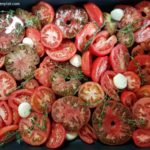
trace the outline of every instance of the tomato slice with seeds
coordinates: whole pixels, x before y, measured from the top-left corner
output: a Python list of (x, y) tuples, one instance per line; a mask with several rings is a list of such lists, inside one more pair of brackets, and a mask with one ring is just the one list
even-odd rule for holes
[(58, 148), (64, 143), (66, 136), (66, 132), (63, 126), (62, 125), (62, 124), (57, 123), (53, 123), (52, 125), (52, 129), (50, 133), (49, 137), (46, 143), (46, 147), (51, 148), (49, 149), (54, 148)]
[(137, 121), (142, 120), (144, 120), (144, 123), (142, 124), (138, 124), (139, 129), (140, 128), (149, 129), (150, 127), (150, 97), (146, 97), (139, 99), (134, 105), (132, 109), (133, 116)]
[(54, 121), (58, 123), (62, 123), (66, 130), (72, 132), (76, 132), (89, 121), (90, 117), (90, 113), (91, 115), (89, 108), (86, 107), (82, 105), (81, 101), (78, 97), (72, 96), (67, 96), (62, 98), (61, 98), (54, 102), (54, 104), (52, 106), (52, 110), (51, 114)]
[(54, 92), (50, 88), (42, 86), (39, 86), (34, 92), (31, 98), (31, 103), (32, 109), (36, 112), (41, 113), (50, 112), (51, 110), (52, 105), (55, 100), (55, 96)]
[(138, 98), (149, 97), (150, 97), (150, 85), (145, 85), (141, 87), (140, 88), (140, 89), (136, 91), (136, 94)]
[(39, 83), (34, 79), (33, 79), (29, 80), (29, 81), (25, 83), (24, 88), (26, 89), (33, 90), (39, 86)]
[(87, 82), (85, 83), (84, 83), (79, 87), (78, 96), (82, 99), (84, 104), (91, 108), (95, 107), (99, 104), (103, 102), (104, 98), (104, 94), (105, 95), (103, 90), (101, 86), (97, 83), (93, 82)]
[(55, 48), (59, 46), (62, 41), (63, 37), (62, 32), (55, 24), (50, 24), (46, 25), (42, 28), (41, 33), (41, 41), (44, 46), (51, 49), (51, 48)]
[(8, 73), (4, 71), (0, 70), (0, 100), (4, 100), (7, 99), (7, 95), (14, 91), (16, 88), (16, 82), (12, 76)]
[(46, 51), (46, 53), (50, 58), (51, 60), (59, 62), (63, 62), (68, 60), (72, 57), (73, 57), (77, 50), (74, 43), (68, 40), (69, 41), (63, 41), (57, 48), (49, 50)]
[(12, 121), (12, 111), (7, 102), (5, 101), (0, 101), (0, 115), (6, 125), (11, 125)]
[(44, 144), (48, 138), (50, 131), (51, 126), (50, 124), (50, 120), (45, 116), (38, 113), (34, 113), (36, 112), (32, 113), (31, 112), (30, 116), (24, 119), (21, 119), (19, 124), (19, 128), (20, 134), (24, 142), (33, 146), (38, 146)]
[(23, 102), (27, 102), (30, 103), (30, 99), (32, 94), (33, 94), (33, 91), (31, 90), (25, 89), (22, 89), (18, 90), (14, 92), (9, 96), (8, 100), (9, 106), (13, 109), (18, 110), (18, 106)]

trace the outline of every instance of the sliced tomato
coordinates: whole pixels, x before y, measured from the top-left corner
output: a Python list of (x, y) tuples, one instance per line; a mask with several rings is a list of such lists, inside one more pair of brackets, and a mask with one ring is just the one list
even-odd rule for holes
[(78, 92), (78, 96), (84, 101), (83, 103), (89, 107), (91, 108), (95, 107), (99, 104), (103, 102), (104, 98), (104, 94), (105, 95), (103, 90), (101, 86), (97, 83), (93, 82), (85, 82), (85, 83), (81, 85)]
[(5, 125), (5, 124), (1, 116), (0, 117), (0, 128), (4, 127)]
[(62, 123), (66, 130), (72, 132), (76, 132), (89, 121), (90, 117), (90, 113), (91, 115), (89, 108), (82, 106), (81, 101), (78, 97), (72, 96), (66, 96), (62, 98), (61, 98), (54, 102), (54, 104), (52, 106), (52, 110), (51, 114), (54, 121), (58, 123)]
[(46, 147), (51, 148), (49, 149), (58, 148), (64, 143), (66, 136), (66, 132), (64, 128), (61, 124), (57, 123), (53, 123), (52, 125), (52, 129), (50, 133), (49, 137), (46, 143)]
[(19, 115), (17, 110), (13, 109), (12, 110), (12, 116), (13, 120), (12, 124), (15, 125), (19, 124), (20, 119), (21, 119)]
[(127, 86), (128, 90), (132, 90), (135, 91), (139, 89), (141, 85), (141, 81), (139, 76), (135, 73), (131, 71), (128, 71), (123, 74), (126, 76), (127, 80)]
[(134, 142), (136, 146), (144, 148), (142, 147), (150, 147), (150, 128), (149, 130), (143, 129), (138, 129), (134, 131), (132, 137)]
[(124, 105), (131, 109), (134, 104), (137, 100), (137, 97), (135, 93), (131, 91), (123, 91), (121, 94), (121, 101), (123, 104)]
[(36, 44), (35, 42), (35, 49), (37, 53), (39, 56), (39, 57), (43, 57), (45, 53), (45, 49), (42, 43), (41, 42), (37, 42)]
[(4, 71), (0, 70), (0, 100), (3, 100), (7, 99), (7, 95), (8, 95), (16, 89), (16, 82), (12, 76), (8, 73)]
[(101, 27), (102, 26), (104, 21), (102, 12), (98, 6), (96, 4), (92, 3), (86, 3), (85, 5), (84, 3), (84, 8), (85, 8), (91, 20), (92, 21), (96, 21), (97, 24)]
[(113, 35), (109, 37), (109, 33), (106, 31), (102, 31), (98, 33), (93, 40), (90, 46), (91, 53), (94, 55), (99, 56), (103, 56), (109, 54), (114, 46), (117, 42), (117, 39), (115, 35)]
[(42, 86), (39, 86), (34, 92), (32, 95), (31, 99), (31, 103), (32, 109), (36, 112), (41, 113), (50, 112), (51, 110), (52, 105), (55, 100), (55, 96), (54, 92), (50, 88)]
[(81, 67), (82, 71), (86, 76), (91, 77), (92, 65), (92, 55), (90, 51), (85, 51), (87, 52), (83, 53), (81, 61)]
[(48, 56), (49, 56), (51, 60), (59, 62), (63, 62), (68, 60), (72, 57), (73, 57), (77, 50), (74, 43), (70, 41), (66, 41), (62, 42), (56, 49), (47, 50), (46, 52)]
[(79, 134), (78, 134), (81, 140), (86, 143), (89, 144), (90, 144), (94, 143), (97, 139), (97, 137), (94, 130), (91, 126), (92, 125), (88, 124), (86, 125), (79, 130)]
[(108, 58), (108, 56), (102, 56), (104, 57), (99, 57), (95, 59), (92, 65), (92, 68), (91, 77), (94, 82), (99, 82), (100, 80), (101, 75), (106, 71), (109, 65)]
[(29, 80), (26, 84), (25, 82), (24, 88), (26, 89), (33, 90), (39, 86), (39, 83), (34, 79)]
[(76, 38), (75, 43), (78, 50), (82, 52), (82, 50), (83, 52), (85, 48), (87, 43), (90, 41), (88, 40), (92, 40), (90, 39), (94, 37), (93, 36), (97, 33), (98, 29), (98, 26), (93, 22), (89, 22), (89, 23), (85, 25), (83, 29), (76, 35)]
[(42, 28), (41, 33), (41, 41), (44, 46), (51, 49), (51, 48), (55, 48), (59, 46), (62, 41), (63, 37), (62, 32), (55, 24), (50, 24), (46, 25)]
[(149, 129), (150, 127), (150, 108), (149, 110), (150, 106), (150, 97), (145, 97), (140, 99), (133, 105), (132, 111), (133, 115), (133, 116), (137, 121), (141, 120), (145, 121), (141, 124), (139, 123), (138, 125), (137, 123), (138, 127), (146, 129)]
[(41, 21), (42, 25), (44, 25), (48, 24), (52, 22), (54, 18), (54, 14), (55, 15), (53, 7), (48, 3), (41, 1), (40, 2), (32, 7), (32, 11), (37, 17), (38, 15), (39, 20)]
[(134, 30), (138, 30), (136, 29), (139, 28), (141, 26), (142, 22), (142, 16), (140, 12), (136, 9), (134, 7), (128, 6), (130, 7), (126, 7), (124, 10), (124, 15), (120, 22), (118, 23), (118, 27), (121, 28), (122, 28), (130, 24), (133, 26)]
[(119, 101), (120, 101), (119, 94), (118, 96), (117, 90), (113, 83), (113, 77), (117, 74), (115, 72), (108, 70), (109, 71), (105, 71), (103, 75), (101, 77), (100, 83), (104, 91), (108, 96), (114, 100)]
[(0, 115), (6, 125), (11, 125), (12, 121), (12, 111), (7, 102), (5, 101), (0, 101)]
[[(138, 73), (136, 74), (141, 74), (143, 75), (144, 83), (146, 84), (150, 84), (150, 56), (148, 55), (138, 55), (132, 60), (131, 60), (128, 66), (128, 70), (131, 71)], [(140, 71), (139, 69), (140, 67)], [(142, 81), (142, 78), (141, 79)]]
[(0, 68), (2, 68), (4, 64), (5, 60), (5, 56), (1, 56), (0, 54)]
[(150, 20), (150, 2), (148, 1), (143, 1), (139, 2), (139, 3), (135, 5), (135, 8), (139, 10), (144, 18), (149, 18)]
[(121, 73), (126, 71), (130, 60), (130, 56), (128, 50), (125, 45), (121, 44), (118, 44), (117, 46), (112, 49), (110, 56), (110, 61), (113, 71), (118, 72), (116, 73)]
[(29, 117), (24, 119), (21, 119), (19, 124), (19, 128), (20, 134), (24, 142), (33, 146), (37, 146), (41, 145), (46, 142), (46, 141), (48, 138), (50, 132), (51, 124), (50, 126), (50, 121), (46, 116), (33, 112), (35, 113), (31, 113)]
[(8, 100), (9, 106), (13, 109), (18, 110), (18, 106), (23, 102), (27, 102), (30, 103), (30, 99), (33, 92), (32, 90), (25, 89), (22, 89), (18, 90), (14, 92), (9, 96)]
[(150, 85), (146, 85), (142, 86), (139, 90), (137, 90), (136, 94), (138, 98), (149, 97), (150, 97)]
[(138, 30), (134, 33), (134, 37), (136, 42), (138, 43), (145, 42), (150, 39), (150, 19), (147, 19), (143, 21), (143, 26)]
[[(132, 130), (131, 126), (129, 125), (127, 120), (130, 120), (131, 118), (131, 113), (129, 109), (125, 106), (122, 104), (115, 101), (110, 101), (106, 103), (104, 107), (103, 108), (103, 104), (98, 106), (95, 110), (92, 116), (92, 121), (93, 127), (98, 138), (102, 143), (109, 145), (120, 145), (125, 143), (131, 138)], [(103, 112), (104, 116), (102, 117), (101, 115)]]

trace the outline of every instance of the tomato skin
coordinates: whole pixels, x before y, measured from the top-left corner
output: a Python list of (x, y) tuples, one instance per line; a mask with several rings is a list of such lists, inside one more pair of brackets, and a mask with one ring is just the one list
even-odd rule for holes
[(92, 65), (92, 55), (90, 51), (87, 51), (83, 53), (81, 60), (81, 67), (82, 71), (86, 76), (91, 77)]
[(134, 142), (136, 146), (143, 148), (144, 147), (150, 147), (150, 130), (142, 129), (138, 129), (134, 131), (132, 137)]
[(96, 4), (92, 3), (88, 3), (84, 4), (84, 7), (87, 12), (89, 16), (92, 21), (96, 21), (96, 22), (99, 26), (100, 28), (102, 26), (104, 21), (102, 12), (98, 6)]
[(136, 94), (134, 92), (128, 91), (123, 91), (121, 94), (121, 101), (123, 104), (124, 105), (130, 108), (131, 109), (134, 104), (137, 100)]
[(127, 69), (130, 58), (130, 56), (128, 52), (128, 50), (126, 46), (122, 44), (118, 44), (117, 46), (112, 49), (110, 56), (110, 61), (113, 71), (115, 71), (117, 73), (122, 73), (126, 71)]
[(150, 85), (145, 85), (143, 86), (138, 90), (136, 92), (137, 97), (140, 98), (146, 97), (150, 97)]
[(52, 148), (57, 148), (61, 146), (64, 142), (66, 137), (66, 132), (63, 126), (62, 125), (62, 124), (57, 123), (53, 123), (52, 125), (52, 129), (50, 133), (49, 137), (46, 143), (46, 147), (51, 149)]
[(114, 46), (117, 42), (117, 39), (115, 35), (113, 35), (109, 37), (109, 33), (106, 31), (102, 31), (98, 33), (93, 40), (90, 46), (90, 50), (93, 55), (99, 56), (103, 56), (109, 54)]
[(5, 56), (1, 56), (0, 54), (0, 68), (2, 68), (4, 64), (5, 60)]
[(4, 127), (5, 125), (5, 124), (1, 116), (0, 117), (0, 128)]
[(7, 102), (5, 101), (0, 101), (0, 116), (1, 116), (3, 120), (6, 125), (11, 125), (12, 121), (12, 111)]
[(63, 62), (68, 60), (73, 56), (74, 56), (77, 50), (74, 43), (68, 40), (69, 41), (64, 41), (59, 45), (60, 46), (54, 49), (48, 50), (47, 49), (46, 53), (50, 58), (51, 60), (59, 62)]
[(99, 82), (102, 74), (106, 71), (109, 65), (108, 58), (108, 56), (103, 56), (105, 57), (100, 57), (96, 58), (92, 65), (92, 68), (91, 77), (94, 82)]

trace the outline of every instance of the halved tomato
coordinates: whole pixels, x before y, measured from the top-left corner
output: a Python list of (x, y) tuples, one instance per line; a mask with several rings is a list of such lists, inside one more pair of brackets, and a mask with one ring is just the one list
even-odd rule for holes
[(46, 25), (42, 28), (41, 33), (41, 41), (44, 46), (51, 49), (51, 48), (55, 48), (59, 46), (62, 41), (63, 37), (62, 32), (55, 24), (50, 24)]
[(15, 90), (17, 85), (16, 86), (16, 81), (14, 79), (10, 74), (4, 71), (0, 70), (0, 100), (3, 100), (7, 99), (7, 95), (8, 95)]
[(39, 86), (39, 83), (34, 79), (33, 79), (29, 80), (29, 81), (25, 83), (24, 88), (26, 89), (33, 90)]
[(5, 56), (0, 55), (0, 68), (2, 68), (4, 64), (5, 60)]
[(91, 113), (89, 109), (89, 108), (86, 107), (82, 105), (81, 101), (78, 97), (72, 96), (66, 96), (62, 98), (61, 98), (54, 102), (52, 106), (52, 110), (51, 114), (54, 121), (58, 123), (62, 123), (66, 130), (72, 132), (76, 132), (83, 126), (88, 123), (88, 122), (90, 118)]
[(83, 53), (81, 60), (81, 67), (82, 71), (86, 76), (91, 77), (92, 65), (92, 55), (90, 51), (87, 51)]
[(12, 111), (7, 102), (5, 101), (0, 101), (0, 115), (6, 125), (11, 125), (12, 121)]
[(115, 35), (113, 35), (109, 37), (109, 33), (106, 31), (102, 31), (98, 33), (93, 40), (90, 46), (90, 50), (92, 54), (97, 56), (101, 56), (109, 54), (114, 46), (117, 42), (117, 39)]
[(124, 73), (124, 74), (127, 79), (127, 86), (128, 90), (132, 90), (135, 91), (139, 89), (141, 85), (141, 81), (139, 76), (135, 73), (131, 71), (128, 71)]
[(134, 142), (136, 146), (141, 147), (150, 147), (150, 129), (145, 130), (147, 129), (136, 129), (138, 130), (134, 131), (132, 137)]
[(88, 124), (84, 126), (79, 130), (79, 134), (78, 134), (81, 140), (86, 143), (89, 144), (90, 144), (94, 143), (97, 139), (97, 137), (94, 130), (91, 126), (92, 125)]
[(103, 90), (101, 86), (99, 86), (101, 85), (95, 82), (87, 82), (83, 84), (79, 87), (78, 95), (80, 99), (81, 98), (82, 99), (84, 104), (91, 108), (95, 107), (99, 104), (103, 102), (104, 98), (105, 95)]
[(149, 97), (150, 97), (150, 85), (146, 85), (142, 86), (139, 90), (137, 90), (136, 94), (138, 98)]
[(113, 81), (113, 77), (117, 74), (115, 72), (108, 70), (109, 71), (105, 71), (103, 75), (101, 77), (100, 83), (104, 91), (108, 96), (114, 100), (119, 101), (120, 101), (119, 95), (118, 95), (116, 87), (115, 88)]
[(69, 41), (63, 41), (57, 48), (49, 50), (46, 50), (46, 54), (50, 57), (51, 60), (59, 62), (63, 62), (68, 60), (75, 54), (77, 50), (74, 43), (68, 40)]
[(52, 126), (52, 128), (48, 139), (46, 143), (46, 147), (50, 148), (51, 149), (57, 148), (61, 146), (64, 142), (66, 137), (66, 132), (64, 128), (61, 124), (57, 123), (53, 123)]
[(109, 65), (109, 63), (108, 56), (102, 56), (104, 57), (99, 57), (95, 59), (92, 65), (91, 77), (94, 82), (99, 82), (102, 74), (106, 71)]
[(102, 12), (98, 6), (96, 4), (92, 3), (89, 2), (89, 3), (84, 4), (84, 8), (85, 8), (91, 20), (92, 21), (96, 21), (97, 24), (101, 27), (102, 26), (104, 21)]
[(54, 17), (55, 13), (54, 15), (54, 10), (52, 6), (48, 3), (41, 1), (40, 2), (32, 7), (32, 12), (38, 17), (42, 24), (43, 25), (45, 25), (51, 23), (53, 21)]
[(50, 112), (51, 110), (52, 105), (55, 100), (55, 96), (54, 92), (50, 88), (42, 86), (40, 86), (36, 89), (35, 90), (31, 97), (31, 104), (32, 108), (35, 112), (42, 113)]
[(8, 99), (9, 106), (13, 109), (18, 110), (19, 103), (20, 105), (22, 102), (26, 102), (30, 103), (30, 99), (32, 94), (33, 94), (33, 91), (32, 90), (24, 89), (19, 89), (21, 90), (17, 90), (10, 95)]
[(136, 125), (140, 128), (149, 129), (150, 127), (150, 97), (146, 97), (139, 99), (133, 106), (132, 110), (133, 116), (137, 121), (138, 122), (139, 120), (143, 120), (143, 121), (142, 125), (141, 123), (139, 123)]
[(29, 117), (24, 119), (21, 119), (19, 124), (19, 128), (20, 134), (22, 138), (22, 140), (26, 143), (34, 146), (38, 146), (43, 144), (44, 143), (45, 143), (48, 138), (50, 132), (51, 124), (50, 126), (50, 121), (46, 116), (33, 112), (35, 113), (31, 113)]
[(118, 72), (116, 73), (121, 73), (126, 71), (130, 60), (130, 56), (128, 50), (125, 45), (121, 44), (118, 44), (117, 46), (112, 49), (110, 56), (110, 61), (113, 71)]

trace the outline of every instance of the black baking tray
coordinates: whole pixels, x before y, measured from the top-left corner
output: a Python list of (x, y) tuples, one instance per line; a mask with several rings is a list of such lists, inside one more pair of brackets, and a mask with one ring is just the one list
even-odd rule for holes
[[(129, 142), (123, 145), (119, 146), (109, 146), (102, 144), (99, 142), (97, 142), (91, 145), (86, 144), (82, 142), (78, 139), (75, 140), (70, 142), (65, 142), (65, 144), (58, 150), (79, 150), (77, 149), (86, 150), (150, 150), (150, 148), (139, 148), (134, 145), (133, 141), (129, 141)], [(142, 0), (44, 0), (47, 2), (51, 4), (56, 8), (60, 5), (65, 4), (76, 4), (81, 6), (81, 4), (88, 2), (93, 2), (100, 6), (100, 8), (104, 11), (109, 11), (117, 4), (129, 4), (134, 6), (137, 3), (141, 1)], [(40, 1), (38, 0), (0, 0), (0, 10), (3, 10), (14, 9), (18, 7), (19, 7), (30, 10), (31, 7), (38, 2)], [(24, 143), (25, 142), (21, 142), (21, 144), (19, 144), (16, 142), (11, 142), (11, 143), (4, 145), (6, 146), (0, 147), (0, 150), (45, 150), (49, 149), (45, 147), (44, 146), (38, 147), (33, 147)]]

